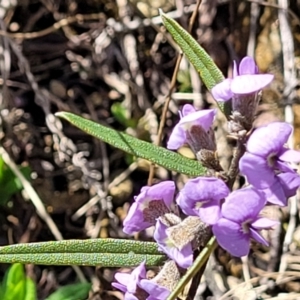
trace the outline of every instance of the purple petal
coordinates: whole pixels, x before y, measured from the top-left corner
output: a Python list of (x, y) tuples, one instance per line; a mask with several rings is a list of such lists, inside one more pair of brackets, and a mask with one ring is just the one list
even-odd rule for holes
[(199, 125), (203, 127), (205, 131), (207, 131), (211, 128), (214, 118), (216, 114), (216, 109), (207, 109), (205, 110), (200, 110), (193, 113), (187, 115), (182, 118), (179, 123), (185, 130), (189, 129), (191, 125)]
[(119, 272), (115, 274), (115, 279), (119, 282), (115, 283), (112, 283), (113, 286), (119, 289), (124, 292), (128, 292), (133, 294), (136, 292), (137, 286), (140, 280), (147, 277), (146, 276), (145, 261), (143, 261), (140, 265), (133, 270), (130, 274), (125, 273), (121, 273)]
[(167, 145), (167, 149), (174, 150), (176, 150), (182, 146), (186, 141), (186, 135), (185, 130), (181, 127), (180, 123), (176, 124), (169, 138)]
[(288, 163), (277, 160), (276, 160), (274, 164), (274, 170), (278, 170), (284, 173), (287, 172), (292, 172), (293, 174), (294, 170), (291, 165), (288, 164)]
[(203, 127), (205, 131), (208, 131), (212, 125), (214, 118), (216, 114), (216, 109), (211, 109), (195, 111), (192, 105), (185, 105), (182, 113), (183, 117), (181, 118), (179, 122), (174, 128), (170, 136), (167, 146), (168, 149), (175, 150), (181, 147), (186, 141), (186, 133), (190, 128), (191, 126), (198, 125)]
[(284, 173), (280, 174), (277, 176), (279, 180), (283, 190), (286, 198), (287, 198), (291, 197), (295, 195), (300, 186), (300, 175), (295, 172), (290, 172), (288, 173)]
[(196, 110), (193, 105), (189, 104), (185, 104), (182, 109), (182, 115), (183, 117), (193, 113), (197, 111)]
[(259, 243), (264, 244), (262, 245), (268, 246), (268, 242), (254, 229), (250, 227), (250, 234), (251, 238), (258, 242)]
[(150, 201), (157, 200), (163, 200), (166, 206), (170, 207), (173, 202), (174, 198), (175, 190), (175, 183), (172, 181), (163, 181), (159, 183), (152, 186), (146, 186), (141, 189), (141, 193), (134, 200), (138, 203), (144, 204)]
[(127, 284), (130, 279), (131, 281), (131, 274), (129, 273), (130, 274), (123, 273), (117, 272), (119, 273), (116, 273), (114, 277), (115, 277), (115, 278), (118, 282), (120, 284), (126, 287), (126, 292), (127, 290)]
[(131, 274), (132, 278), (133, 281), (137, 282), (141, 279), (139, 278), (146, 278), (146, 262), (144, 261), (142, 262), (141, 262), (139, 266), (138, 266), (133, 270)]
[(290, 162), (299, 163), (300, 161), (300, 151), (298, 151), (290, 149), (283, 149), (282, 153), (278, 155), (278, 157), (281, 161)]
[(126, 286), (117, 282), (112, 282), (111, 285), (117, 289), (123, 292), (124, 293), (126, 293), (127, 289)]
[(262, 217), (257, 219), (253, 222), (251, 223), (251, 227), (252, 227), (257, 230), (267, 229), (272, 228), (272, 227), (277, 225), (280, 224), (278, 221), (272, 220), (265, 218)]
[(205, 204), (200, 208), (199, 209), (199, 216), (202, 221), (210, 225), (217, 223), (221, 216), (221, 212), (220, 201), (218, 201), (214, 200), (210, 202)]
[(248, 187), (232, 192), (226, 199), (223, 205), (221, 210), (222, 212), (222, 216), (227, 219), (240, 224), (245, 221), (251, 219), (256, 219), (257, 216), (266, 203), (266, 200), (264, 194), (253, 187), (249, 186)]
[(292, 127), (288, 124), (283, 122), (274, 122), (262, 127), (257, 128), (251, 135), (247, 143), (247, 151), (260, 156), (265, 157), (269, 156), (271, 154), (276, 154), (281, 153), (282, 149), (284, 145), (287, 141), (292, 131)]
[(244, 57), (240, 63), (239, 68), (239, 75), (253, 75), (258, 73), (258, 69), (256, 64), (255, 63), (254, 59), (251, 57), (248, 56)]
[(250, 94), (258, 91), (262, 89), (266, 86), (273, 80), (274, 76), (270, 74), (259, 74), (255, 75), (241, 75), (236, 77), (232, 80), (231, 87), (231, 91), (235, 94)]
[(149, 300), (151, 299), (156, 300), (165, 300), (170, 295), (170, 291), (164, 287), (159, 285), (155, 282), (150, 280), (144, 279), (140, 281), (140, 284), (141, 288), (147, 292), (150, 296), (146, 299)]
[(213, 225), (212, 229), (215, 236), (220, 246), (229, 252), (231, 255), (239, 257), (247, 255), (249, 253), (250, 243), (250, 239), (249, 235), (243, 234), (240, 225), (227, 219), (221, 218), (217, 224)]
[(166, 230), (168, 227), (161, 222), (161, 220), (158, 220), (155, 228), (154, 235), (153, 235), (155, 240), (158, 244), (160, 249), (172, 259), (180, 266), (185, 269), (191, 266), (193, 262), (193, 252), (192, 248), (191, 243), (189, 243), (183, 247), (180, 251), (172, 244), (171, 243), (167, 235)]
[(215, 99), (217, 101), (221, 102), (226, 101), (232, 98), (233, 96), (233, 94), (231, 90), (231, 85), (232, 79), (225, 79), (225, 80), (219, 83), (212, 88), (211, 93)]
[(134, 234), (134, 233), (145, 229), (150, 227), (154, 225), (154, 222), (153, 224), (144, 220), (144, 216), (142, 211), (141, 210), (141, 205), (135, 202), (131, 206), (127, 215), (123, 222), (123, 232), (130, 235)]
[(268, 188), (274, 184), (275, 180), (275, 176), (274, 172), (268, 165), (266, 158), (251, 154), (246, 152), (240, 160), (239, 164), (240, 172), (247, 177), (248, 182), (258, 189), (264, 189)]
[[(205, 202), (209, 203), (213, 200), (218, 202), (222, 199), (226, 197), (230, 192), (227, 186), (222, 180), (212, 177), (198, 177), (188, 181), (185, 185), (181, 191), (176, 201), (186, 215), (194, 216), (199, 215), (199, 207), (201, 204), (201, 202)], [(216, 203), (213, 205), (217, 205)]]
[(286, 206), (287, 204), (287, 198), (284, 192), (284, 190), (277, 177), (276, 177), (274, 182), (273, 185), (268, 188), (260, 190), (264, 193), (268, 203), (269, 203), (280, 206)]
[(199, 214), (197, 206), (196, 207), (197, 202), (195, 201), (190, 201), (190, 199), (184, 190), (185, 189), (181, 190), (177, 197), (176, 202), (183, 212), (185, 214), (188, 216), (198, 216)]

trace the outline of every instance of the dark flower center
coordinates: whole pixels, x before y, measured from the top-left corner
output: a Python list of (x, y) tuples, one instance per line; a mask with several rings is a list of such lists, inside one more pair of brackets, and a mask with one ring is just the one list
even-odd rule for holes
[(158, 218), (166, 213), (170, 212), (168, 208), (165, 204), (163, 200), (151, 200), (148, 205), (148, 207), (143, 210), (144, 221), (154, 224)]

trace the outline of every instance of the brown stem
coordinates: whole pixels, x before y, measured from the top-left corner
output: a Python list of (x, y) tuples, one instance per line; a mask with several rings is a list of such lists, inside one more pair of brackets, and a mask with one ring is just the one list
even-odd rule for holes
[(228, 180), (227, 185), (231, 190), (237, 175), (239, 172), (239, 161), (240, 159), (244, 154), (246, 150), (245, 143), (245, 139), (240, 139), (242, 140), (238, 140), (237, 143), (235, 151), (227, 175)]

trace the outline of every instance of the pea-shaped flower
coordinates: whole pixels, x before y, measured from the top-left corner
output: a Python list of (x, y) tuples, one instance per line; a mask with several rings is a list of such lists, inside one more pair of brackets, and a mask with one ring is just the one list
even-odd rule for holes
[(273, 204), (284, 206), (287, 204), (287, 198), (295, 194), (300, 185), (300, 177), (295, 170), (294, 171), (288, 163), (291, 162), (300, 162), (300, 152), (290, 149), (285, 146), (292, 131), (292, 126), (283, 122), (274, 122), (256, 129), (250, 137), (246, 145), (247, 151), (241, 159), (239, 163), (239, 167), (242, 174), (246, 176), (249, 183), (258, 189), (263, 190), (267, 196), (267, 201)]
[(167, 213), (171, 213), (171, 208), (174, 198), (175, 189), (175, 185), (173, 181), (165, 181), (158, 184), (151, 186), (146, 186), (141, 189), (141, 193), (135, 197), (135, 201), (130, 208), (128, 214), (123, 223), (123, 231), (128, 234), (132, 234), (136, 232), (140, 231), (155, 225), (157, 218)]
[(230, 192), (226, 184), (221, 180), (214, 177), (198, 177), (188, 181), (180, 192), (178, 197), (176, 201), (186, 215), (193, 216), (199, 216), (202, 221), (206, 223), (211, 225), (216, 223), (220, 217), (221, 205), (221, 200), (228, 196), (229, 192)]
[(234, 256), (240, 257), (248, 254), (250, 247), (250, 240), (252, 239), (267, 246), (268, 242), (260, 235), (259, 231), (263, 229), (268, 229), (279, 223), (259, 216), (259, 214), (266, 203), (265, 194), (251, 187), (247, 187), (233, 192), (227, 197), (221, 209), (221, 217), (212, 229), (220, 246)]
[(179, 148), (186, 143), (189, 144), (192, 149), (195, 153), (203, 148), (211, 150), (215, 150), (215, 144), (207, 134), (211, 127), (216, 113), (216, 109), (212, 109), (202, 110), (196, 111), (194, 107), (189, 104), (183, 106), (182, 112), (179, 112), (181, 118), (178, 124), (174, 128), (167, 144), (167, 149), (175, 150)]
[(228, 78), (223, 81), (212, 88), (212, 94), (214, 98), (218, 101), (226, 101), (232, 98), (235, 94), (240, 95), (249, 94), (254, 93), (259, 91), (265, 87), (273, 80), (274, 76), (270, 74), (258, 74), (258, 68), (253, 59), (253, 58), (247, 56), (243, 58), (240, 63), (239, 70), (236, 63), (234, 60), (233, 74), (233, 78)]

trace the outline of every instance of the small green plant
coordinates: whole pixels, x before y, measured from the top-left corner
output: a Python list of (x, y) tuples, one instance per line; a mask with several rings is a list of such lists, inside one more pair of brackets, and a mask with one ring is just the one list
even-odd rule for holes
[(60, 288), (55, 292), (50, 295), (50, 296), (45, 299), (47, 300), (83, 300), (87, 299), (88, 295), (89, 292), (91, 288), (91, 284), (89, 283), (74, 283), (76, 284), (72, 284), (64, 286)]
[[(0, 300), (37, 300), (37, 295), (36, 286), (33, 280), (25, 275), (23, 264), (17, 263), (12, 265), (7, 271), (2, 282), (0, 290)], [(64, 286), (60, 288), (49, 296), (46, 300), (86, 300), (91, 287), (91, 283), (76, 283)]]
[(31, 278), (27, 277), (24, 271), (23, 265), (16, 263), (11, 266), (6, 273), (1, 285), (0, 294), (0, 299), (5, 300), (36, 300), (37, 298), (36, 293), (36, 289), (34, 281)]
[[(22, 190), (22, 185), (20, 181), (15, 175), (12, 171), (5, 163), (2, 157), (0, 155), (0, 205), (5, 205), (10, 200), (13, 195)], [(30, 178), (31, 170), (28, 166), (24, 167), (21, 166), (19, 169), (22, 174), (29, 180)]]

